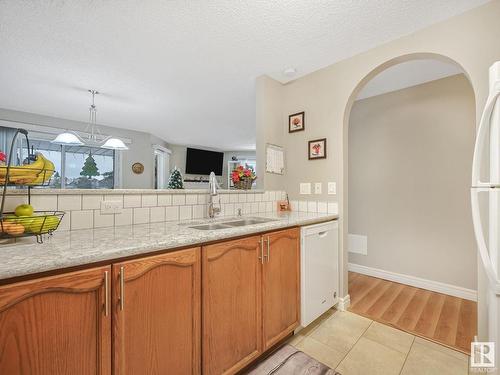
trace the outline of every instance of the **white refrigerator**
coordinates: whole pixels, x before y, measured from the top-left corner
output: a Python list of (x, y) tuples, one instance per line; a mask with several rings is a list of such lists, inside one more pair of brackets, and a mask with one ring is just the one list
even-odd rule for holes
[(490, 67), (489, 74), (489, 96), (478, 127), (474, 152), (472, 172), (471, 202), (473, 225), (479, 253), (488, 282), (487, 295), (485, 301), (488, 313), (488, 332), (485, 341), (495, 342), (496, 368), (500, 367), (500, 237), (500, 124), (500, 60)]

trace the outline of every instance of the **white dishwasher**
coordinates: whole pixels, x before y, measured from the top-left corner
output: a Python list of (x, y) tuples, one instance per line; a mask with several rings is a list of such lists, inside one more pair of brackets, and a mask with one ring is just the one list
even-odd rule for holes
[(304, 328), (337, 303), (338, 297), (339, 274), (338, 269), (338, 221), (332, 221), (328, 222), (307, 226), (301, 228), (301, 326)]

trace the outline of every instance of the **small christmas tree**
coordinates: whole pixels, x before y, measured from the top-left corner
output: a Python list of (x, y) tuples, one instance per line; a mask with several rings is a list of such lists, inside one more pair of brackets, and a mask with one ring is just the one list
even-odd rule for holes
[(178, 167), (174, 167), (174, 168), (170, 175), (168, 185), (168, 189), (183, 189), (183, 183), (182, 176), (180, 172), (177, 168)]
[(82, 168), (82, 170), (79, 175), (86, 177), (90, 179), (94, 176), (99, 176), (100, 174), (97, 167), (96, 163), (91, 153), (90, 153), (88, 157), (86, 159)]

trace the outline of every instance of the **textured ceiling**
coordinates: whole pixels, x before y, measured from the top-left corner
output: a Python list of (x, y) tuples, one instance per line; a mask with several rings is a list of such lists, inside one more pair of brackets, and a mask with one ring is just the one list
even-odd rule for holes
[(260, 0), (62, 0), (0, 0), (0, 107), (83, 121), (87, 120), (88, 88), (95, 88), (104, 93), (97, 98), (98, 123), (150, 132), (170, 142), (230, 149), (252, 148), (255, 143), (255, 102), (254, 81), (259, 74), (267, 74), (284, 82), (288, 79), (281, 73), (285, 67), (296, 67), (298, 77), (380, 44), (397, 38), (487, 2), (487, 0), (314, 0), (310, 1), (288, 0), (276, 1)]

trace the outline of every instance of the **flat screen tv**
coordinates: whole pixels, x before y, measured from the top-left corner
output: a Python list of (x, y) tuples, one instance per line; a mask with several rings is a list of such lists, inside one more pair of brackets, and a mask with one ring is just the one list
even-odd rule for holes
[(218, 176), (222, 176), (223, 166), (223, 158), (224, 154), (221, 152), (217, 152), (199, 149), (187, 148), (186, 163), (185, 174), (204, 175), (209, 175), (212, 171)]

